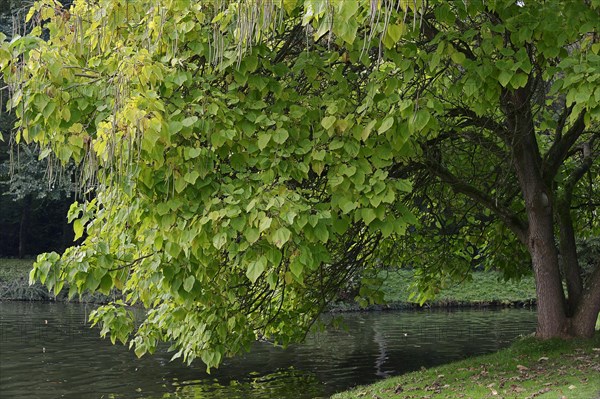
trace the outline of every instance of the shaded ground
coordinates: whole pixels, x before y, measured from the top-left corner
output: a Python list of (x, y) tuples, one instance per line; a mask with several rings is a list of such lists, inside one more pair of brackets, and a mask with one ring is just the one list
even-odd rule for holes
[(588, 399), (600, 397), (600, 331), (593, 340), (549, 341), (540, 341), (533, 338), (528, 338), (518, 342), (511, 347), (494, 354), (473, 358), (443, 366), (390, 378), (376, 384), (336, 395), (334, 399), (352, 399), (356, 398), (385, 399), (389, 398), (402, 399), (473, 398), (524, 399), (543, 398)]

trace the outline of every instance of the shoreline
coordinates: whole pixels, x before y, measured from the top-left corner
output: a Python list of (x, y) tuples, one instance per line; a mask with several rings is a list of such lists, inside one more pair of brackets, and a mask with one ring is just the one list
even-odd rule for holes
[(346, 303), (335, 304), (330, 308), (326, 312), (333, 313), (360, 312), (365, 311), (389, 311), (412, 310), (447, 309), (490, 309), (513, 308), (536, 308), (536, 303), (535, 299), (527, 299), (529, 300), (505, 301), (496, 300), (492, 301), (451, 301), (443, 300), (435, 301), (421, 305), (417, 303), (409, 302), (392, 302), (381, 305), (370, 305), (363, 309), (359, 304)]
[(0, 302), (47, 302), (70, 303), (84, 303), (105, 304), (119, 298), (98, 293), (86, 293), (80, 297), (76, 296), (70, 300), (68, 297), (68, 284), (64, 286), (60, 293), (56, 296), (40, 283), (38, 282), (30, 286), (27, 281), (0, 281)]
[[(386, 277), (382, 289), (386, 303), (382, 304), (363, 306), (347, 297), (343, 300), (329, 304), (324, 312), (331, 313), (409, 310), (446, 309), (526, 308), (534, 308), (536, 304), (533, 282), (525, 278), (519, 282), (503, 282), (499, 273), (493, 271), (473, 273), (471, 281), (460, 286), (453, 286), (441, 291), (437, 298), (422, 305), (411, 300), (409, 287), (413, 277), (413, 271), (408, 269), (400, 269), (392, 272), (386, 271)], [(28, 278), (34, 259), (16, 259), (0, 258), (0, 301), (37, 301), (105, 304), (120, 297), (118, 292), (108, 295), (87, 293), (68, 300), (68, 283), (64, 286), (60, 293), (56, 296), (39, 282), (29, 286)]]
[[(395, 301), (379, 305), (370, 305), (362, 308), (357, 302), (339, 302), (330, 305), (326, 311), (328, 313), (370, 312), (379, 311), (423, 310), (434, 309), (490, 309), (513, 308), (536, 308), (536, 299), (530, 299), (509, 301), (505, 300), (464, 301), (443, 299), (421, 304), (416, 303)], [(80, 297), (76, 296), (72, 299), (68, 299), (68, 284), (60, 292), (57, 297), (38, 281), (31, 287), (25, 279), (16, 280), (10, 281), (0, 280), (0, 302), (7, 301), (40, 302), (88, 303), (105, 304), (121, 297), (117, 292), (112, 296), (96, 293), (92, 294), (87, 293)]]
[(334, 394), (330, 399), (359, 399), (363, 398), (394, 399), (405, 399), (426, 398), (430, 399), (455, 398), (538, 398), (600, 399), (600, 381), (597, 377), (600, 372), (600, 330), (589, 340), (554, 340), (542, 341), (530, 336), (518, 340), (509, 347), (490, 354), (473, 357), (430, 368), (390, 377), (372, 384), (356, 387)]

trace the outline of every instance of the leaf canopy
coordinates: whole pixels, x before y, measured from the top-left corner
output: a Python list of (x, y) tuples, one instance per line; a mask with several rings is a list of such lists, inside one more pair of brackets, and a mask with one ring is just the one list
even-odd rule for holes
[[(491, 175), (470, 176), (468, 170), (489, 169), (506, 161), (499, 100), (504, 93), (532, 84), (533, 74), (553, 83), (548, 100), (564, 95), (574, 117), (563, 122), (569, 127), (584, 109), (589, 124), (600, 119), (598, 1), (565, 5), (562, 1), (533, 2), (495, 1), (444, 2), (287, 0), (264, 2), (247, 1), (109, 0), (96, 2), (78, 1), (68, 11), (53, 0), (42, 0), (33, 7), (29, 17), (41, 24), (28, 35), (0, 44), (0, 68), (12, 89), (11, 106), (18, 117), (17, 139), (39, 143), (63, 163), (75, 160), (98, 185), (92, 199), (73, 205), (70, 213), (77, 235), (86, 234), (83, 244), (58, 254), (41, 254), (30, 279), (46, 279), (47, 286), (69, 281), (71, 296), (89, 290), (122, 289), (126, 300), (99, 308), (92, 316), (114, 340), (131, 341), (137, 355), (154, 351), (159, 341), (172, 341), (176, 356), (191, 361), (198, 356), (209, 367), (217, 366), (224, 357), (246, 349), (259, 336), (284, 345), (300, 338), (344, 283), (357, 276), (375, 256), (403, 258), (420, 235), (401, 240), (409, 227), (436, 223), (412, 215), (432, 206), (444, 206), (442, 196), (427, 203), (409, 194), (421, 181), (406, 165), (424, 165), (434, 156), (435, 142), (451, 137), (449, 173), (485, 183)], [(136, 330), (128, 306), (141, 303), (147, 310), (142, 323)], [(541, 108), (540, 124), (555, 124), (555, 113)], [(430, 287), (437, 272), (424, 271), (424, 285)], [(471, 226), (487, 221), (479, 208)], [(467, 253), (456, 246), (453, 253), (461, 259), (475, 256)], [(521, 203), (509, 201), (506, 206), (518, 213)], [(477, 161), (464, 150), (476, 145)], [(480, 131), (476, 144), (468, 135)], [(489, 232), (489, 244), (499, 236)], [(451, 205), (462, 207), (464, 198)], [(508, 199), (509, 189), (498, 200)]]

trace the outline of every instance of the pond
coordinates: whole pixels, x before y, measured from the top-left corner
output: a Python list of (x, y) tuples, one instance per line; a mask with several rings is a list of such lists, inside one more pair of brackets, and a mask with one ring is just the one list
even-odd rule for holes
[(508, 345), (517, 337), (535, 331), (535, 311), (523, 309), (349, 313), (341, 316), (346, 328), (310, 334), (305, 342), (284, 350), (264, 343), (257, 343), (250, 353), (226, 360), (222, 366), (208, 375), (200, 361), (189, 367), (177, 360), (170, 363), (170, 353), (162, 352), (139, 359), (125, 347), (99, 338), (97, 329), (90, 329), (86, 319), (93, 306), (81, 304), (0, 302), (0, 395), (3, 399), (16, 398), (230, 398), (322, 398), (356, 385), (371, 383), (381, 378), (497, 350)]

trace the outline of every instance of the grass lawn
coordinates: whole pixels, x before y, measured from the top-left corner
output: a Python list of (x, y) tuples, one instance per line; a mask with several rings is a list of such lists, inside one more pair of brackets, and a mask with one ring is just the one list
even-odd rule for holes
[(34, 259), (12, 259), (0, 258), (0, 281), (14, 281), (24, 279), (28, 281), (29, 277), (29, 273), (33, 266)]
[(600, 333), (596, 333), (595, 339), (562, 341), (558, 340), (540, 341), (533, 338), (527, 338), (517, 342), (511, 347), (493, 354), (468, 359), (450, 364), (386, 379), (369, 386), (361, 387), (334, 395), (331, 399), (384, 399), (391, 398), (395, 399), (480, 398), (512, 398), (593, 399), (600, 398)]
[[(34, 259), (12, 259), (0, 258), (0, 300), (48, 301), (67, 301), (68, 286), (64, 288), (58, 296), (55, 296), (46, 289), (39, 281), (30, 287), (29, 282), (29, 274), (33, 266)], [(105, 303), (115, 296), (108, 297), (98, 293), (85, 293), (80, 297), (76, 297), (71, 301), (76, 302), (84, 302)]]
[[(446, 288), (441, 291), (433, 303), (479, 303), (492, 302), (499, 303), (528, 302), (535, 299), (535, 285), (533, 276), (526, 276), (519, 281), (503, 281), (501, 273), (493, 271), (473, 273), (472, 279)], [(388, 272), (382, 288), (385, 295), (385, 300), (390, 303), (410, 302), (408, 298), (411, 292), (409, 288), (413, 277), (413, 271), (402, 269)]]
[[(535, 299), (535, 288), (533, 277), (528, 276), (517, 282), (513, 281), (502, 281), (500, 272), (477, 272), (473, 274), (473, 280), (444, 289), (431, 305), (454, 303), (462, 304), (475, 303), (499, 303), (528, 302)], [(410, 287), (414, 271), (401, 269), (397, 271), (391, 271), (384, 274), (386, 278), (382, 288), (387, 303), (394, 304), (409, 303)], [(30, 259), (8, 259), (0, 258), (0, 282), (17, 282), (27, 287), (29, 274), (34, 260)]]

